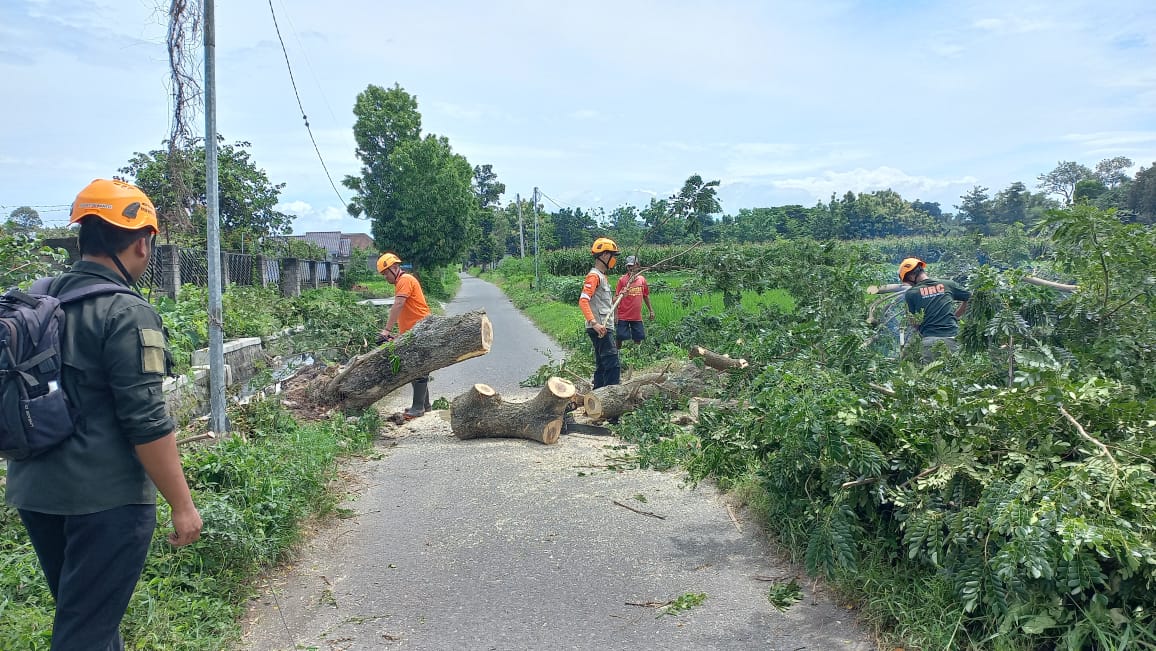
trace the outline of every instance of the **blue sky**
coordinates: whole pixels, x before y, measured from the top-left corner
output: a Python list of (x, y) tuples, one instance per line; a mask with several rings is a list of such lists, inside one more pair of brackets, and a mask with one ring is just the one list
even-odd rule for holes
[[(1018, 2), (996, 1), (611, 1), (561, 2), (432, 0), (392, 4), (373, 0), (272, 0), (306, 112), (327, 165), (345, 199), (350, 197), (339, 179), (358, 170), (352, 134), (354, 97), (368, 85), (400, 86), (417, 96), (425, 132), (443, 135), (474, 165), (490, 163), (507, 189), (506, 201), (540, 186), (546, 207), (612, 208), (670, 195), (692, 173), (720, 180), (723, 211), (789, 203), (810, 205), (835, 193), (893, 188), (907, 198), (940, 202), (947, 210), (977, 183), (997, 192), (1018, 179), (1034, 189), (1036, 176), (1066, 159), (1091, 165), (1120, 154), (1148, 167), (1156, 161), (1156, 3), (1149, 0)], [(167, 0), (2, 0), (0, 15), (0, 213), (24, 204), (38, 206), (46, 224), (66, 222), (68, 202), (89, 179), (113, 175), (135, 152), (156, 149), (169, 133), (170, 105), (165, 40)], [(218, 130), (230, 141), (249, 140), (253, 157), (275, 183), (285, 182), (281, 208), (298, 216), (293, 230), (369, 231), (368, 222), (349, 218), (325, 175), (301, 119), (266, 0), (217, 0)]]

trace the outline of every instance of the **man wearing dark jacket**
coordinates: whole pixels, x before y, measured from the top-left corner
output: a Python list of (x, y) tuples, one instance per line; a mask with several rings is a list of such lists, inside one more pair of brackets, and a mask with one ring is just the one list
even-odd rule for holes
[[(160, 315), (138, 294), (132, 291), (95, 296), (64, 305), (66, 328), (62, 336), (62, 388), (75, 412), (76, 432), (42, 455), (8, 463), (6, 502), (16, 508), (26, 528), (56, 604), (51, 647), (53, 651), (117, 651), (124, 648), (119, 627), (143, 568), (156, 524), (156, 493), (158, 488), (171, 507), (173, 531), (167, 539), (178, 547), (198, 540), (203, 522), (192, 501), (175, 442), (175, 424), (167, 413), (161, 386), (166, 373), (166, 345)], [(80, 261), (50, 284), (48, 294), (57, 295), (97, 283), (115, 283), (129, 288), (147, 269), (158, 224), (154, 207), (142, 190), (121, 181), (95, 180), (81, 192), (72, 206), (70, 223), (79, 223)]]

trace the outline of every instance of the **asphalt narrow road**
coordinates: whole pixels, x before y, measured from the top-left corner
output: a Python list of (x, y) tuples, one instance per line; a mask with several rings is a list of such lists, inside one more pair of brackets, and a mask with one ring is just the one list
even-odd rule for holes
[[(347, 464), (343, 473), (352, 483), (345, 506), (356, 514), (318, 530), (293, 563), (271, 579), (249, 611), (241, 648), (250, 651), (290, 650), (465, 649), (648, 649), (873, 650), (869, 635), (854, 623), (854, 614), (799, 579), (807, 594), (783, 614), (768, 603), (769, 580), (790, 581), (799, 571), (776, 559), (756, 526), (736, 510), (733, 520), (721, 495), (710, 486), (686, 487), (679, 474), (627, 469), (631, 449), (615, 439), (567, 435), (554, 447), (518, 440), (458, 441), (435, 413), (384, 434), (380, 456)], [(451, 398), (478, 381), (489, 384), (508, 397), (526, 397), (536, 390), (518, 389), (519, 382), (560, 351), (488, 283), (467, 277), (450, 313), (485, 307), (494, 325), (495, 341), (490, 354), (435, 372), (430, 393)], [(705, 595), (700, 604), (679, 613), (659, 606), (688, 595)], [(386, 410), (403, 407), (410, 398), (407, 387), (384, 399)]]

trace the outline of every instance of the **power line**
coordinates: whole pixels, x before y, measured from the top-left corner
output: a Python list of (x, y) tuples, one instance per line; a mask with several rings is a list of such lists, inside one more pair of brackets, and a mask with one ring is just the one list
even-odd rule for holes
[(39, 211), (51, 211), (55, 209), (70, 209), (72, 204), (56, 204), (46, 205), (24, 204), (14, 204), (12, 205), (0, 205), (0, 209), (13, 209), (21, 207), (26, 207), (38, 210)]
[(557, 207), (561, 210), (564, 209), (568, 209), (568, 207), (564, 207), (543, 192), (539, 188), (538, 194), (547, 199)]
[(299, 94), (292, 69), (284, 42), (282, 38), (274, 9), (272, 0), (268, 2), (275, 28), (283, 53), (289, 74), (293, 90), (306, 128), (325, 173), (332, 187), (342, 206), (346, 205), (345, 201), (338, 190), (331, 176), (312, 131)]

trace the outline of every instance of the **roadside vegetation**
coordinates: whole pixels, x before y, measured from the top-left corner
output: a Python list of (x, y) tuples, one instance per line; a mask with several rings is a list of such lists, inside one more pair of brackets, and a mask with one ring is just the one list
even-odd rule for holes
[[(160, 499), (159, 522), (144, 575), (138, 585), (122, 627), (128, 650), (216, 651), (235, 647), (240, 635), (239, 623), (248, 600), (271, 569), (291, 555), (310, 523), (346, 515), (337, 506), (344, 498), (337, 472), (342, 457), (373, 455), (373, 444), (381, 426), (376, 412), (315, 422), (297, 422), (275, 399), (229, 407), (232, 436), (219, 442), (182, 445), (182, 458), (194, 497), (206, 526), (197, 545), (176, 549), (167, 543), (168, 507)], [(233, 286), (223, 294), (226, 338), (271, 335), (300, 325), (273, 344), (278, 355), (299, 352), (342, 361), (369, 348), (385, 319), (383, 308), (357, 304), (369, 295), (392, 295), (391, 287), (378, 287), (372, 275), (358, 292), (329, 288), (307, 291), (297, 298), (283, 298), (273, 289)], [(0, 649), (48, 650), (54, 604), (17, 511), (0, 504)], [(190, 285), (182, 288), (178, 302), (156, 297), (181, 371), (187, 370), (192, 351), (207, 344), (206, 289)], [(50, 272), (63, 256), (40, 248), (33, 239), (19, 236), (0, 241), (0, 261), (31, 260), (26, 264), (12, 264), (5, 281), (19, 285)], [(457, 289), (457, 275), (429, 267), (431, 301), (446, 300), (446, 288)], [(204, 424), (183, 424), (177, 439), (198, 435)], [(3, 495), (4, 466), (0, 464), (0, 501)]]
[[(827, 578), (857, 604), (885, 641), (922, 649), (1156, 649), (1156, 436), (1156, 235), (1150, 227), (1120, 220), (1114, 212), (1082, 205), (1048, 213), (1033, 235), (1016, 228), (994, 238), (957, 237), (839, 243), (792, 240), (754, 246), (697, 247), (647, 275), (665, 307), (648, 327), (648, 342), (623, 351), (624, 370), (654, 366), (696, 344), (751, 361), (751, 369), (730, 376), (723, 397), (742, 407), (705, 413), (689, 430), (669, 423), (670, 405), (658, 399), (622, 418), (617, 434), (638, 444), (641, 466), (684, 469), (692, 483), (709, 479), (745, 498), (771, 532), (810, 573)], [(932, 275), (965, 281), (974, 296), (960, 333), (962, 353), (922, 366), (895, 342), (900, 322), (868, 324), (865, 287), (892, 282), (896, 263), (909, 254), (932, 260)], [(546, 254), (540, 287), (526, 261), (507, 259), (490, 275), (544, 329), (575, 352), (564, 367), (544, 368), (539, 375), (572, 373), (588, 377), (592, 363), (575, 302), (590, 256), (578, 249)], [(1029, 273), (1079, 285), (1073, 293), (1060, 292), (1023, 282)], [(643, 251), (643, 263), (672, 256), (675, 248)]]

